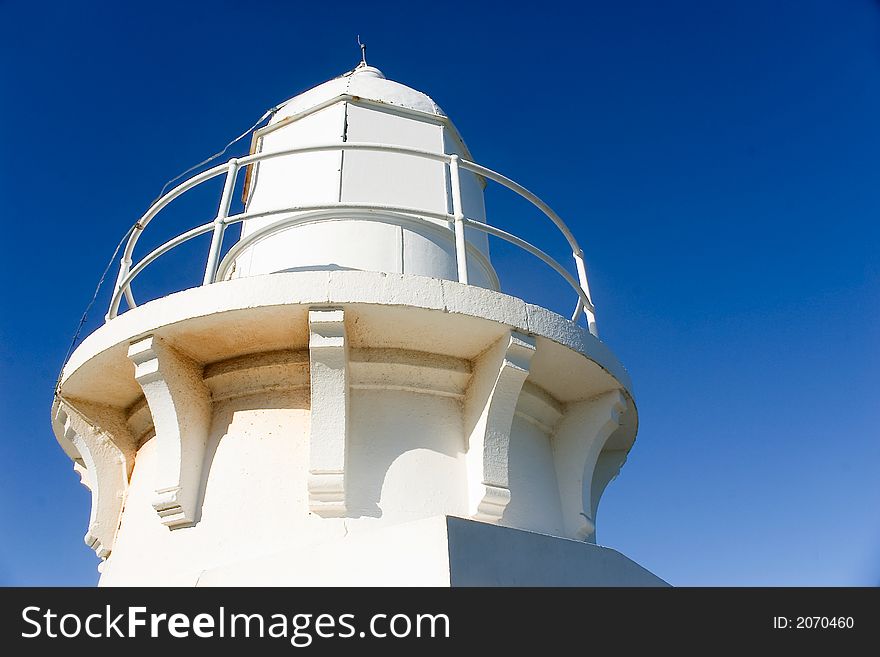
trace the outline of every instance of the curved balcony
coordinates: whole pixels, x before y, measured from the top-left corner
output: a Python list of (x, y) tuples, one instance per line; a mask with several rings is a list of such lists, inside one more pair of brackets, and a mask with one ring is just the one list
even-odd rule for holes
[[(196, 175), (177, 186), (154, 202), (133, 228), (125, 246), (106, 318), (110, 320), (118, 315), (123, 298), (130, 309), (137, 306), (131, 285), (140, 273), (162, 255), (203, 234), (212, 233), (202, 285), (208, 285), (227, 276), (235, 259), (249, 247), (279, 232), (310, 223), (352, 219), (386, 222), (415, 222), (429, 225), (435, 230), (445, 231), (454, 241), (458, 282), (468, 284), (468, 258), (485, 258), (465, 237), (465, 229), (481, 231), (506, 241), (534, 256), (554, 270), (570, 287), (576, 296), (576, 304), (570, 320), (577, 322), (583, 315), (590, 333), (597, 335), (595, 309), (590, 296), (582, 250), (568, 227), (548, 205), (527, 189), (499, 173), (453, 154), (442, 154), (391, 145), (348, 142), (305, 147), (274, 152), (258, 153), (230, 160)], [(379, 151), (441, 162), (448, 168), (452, 202), (452, 213), (439, 213), (417, 208), (368, 203), (345, 202), (277, 208), (266, 211), (230, 214), (234, 190), (240, 171), (265, 160), (339, 150)], [(462, 210), (460, 175), (462, 169), (499, 184), (521, 196), (541, 211), (565, 238), (572, 252), (575, 275), (547, 253), (525, 240), (500, 228), (465, 216)], [(132, 257), (136, 246), (146, 228), (170, 202), (203, 183), (225, 175), (223, 190), (215, 220), (186, 231), (165, 242), (135, 262)], [(278, 219), (236, 242), (221, 259), (226, 227), (252, 219), (278, 217)]]

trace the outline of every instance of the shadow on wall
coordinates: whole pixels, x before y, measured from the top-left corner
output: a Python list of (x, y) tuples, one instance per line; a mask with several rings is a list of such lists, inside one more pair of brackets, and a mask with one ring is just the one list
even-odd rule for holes
[(354, 516), (383, 517), (383, 499), (393, 499), (395, 511), (404, 520), (448, 513), (451, 508), (466, 511), (466, 479), (462, 438), (460, 403), (453, 398), (400, 391), (356, 390), (351, 399), (351, 428), (347, 475), (349, 515)]
[[(253, 513), (249, 510), (263, 495), (276, 496), (280, 490), (290, 487), (290, 479), (300, 479), (295, 473), (277, 467), (279, 460), (292, 464), (307, 464), (310, 404), (307, 388), (258, 393), (216, 403), (214, 407), (214, 416), (203, 463), (199, 492), (200, 498), (195, 525), (201, 521), (203, 509), (214, 501), (211, 493), (216, 489), (222, 490), (221, 499), (242, 505), (242, 513)], [(303, 492), (300, 500), (291, 500), (292, 505), (300, 502), (306, 511), (305, 469), (301, 475)], [(303, 416), (301, 420), (292, 422), (285, 418), (290, 412)], [(223, 462), (223, 467), (213, 467)], [(278, 481), (282, 476), (288, 481)], [(289, 411), (282, 414), (273, 411)]]
[[(346, 468), (348, 517), (384, 517), (382, 499), (393, 500), (396, 519), (403, 520), (448, 513), (450, 508), (466, 513), (466, 480), (461, 430), (460, 403), (453, 398), (398, 391), (357, 390), (352, 392), (349, 442)], [(202, 511), (223, 501), (225, 513), (231, 512), (229, 505), (237, 505), (245, 515), (261, 495), (289, 495), (292, 513), (301, 507), (302, 513), (308, 512), (307, 491), (310, 405), (308, 389), (261, 393), (217, 403), (199, 485), (201, 500), (195, 525), (202, 521)], [(285, 414), (272, 414), (273, 410), (305, 414), (301, 421), (290, 421)], [(278, 460), (291, 464), (288, 469), (278, 467)]]

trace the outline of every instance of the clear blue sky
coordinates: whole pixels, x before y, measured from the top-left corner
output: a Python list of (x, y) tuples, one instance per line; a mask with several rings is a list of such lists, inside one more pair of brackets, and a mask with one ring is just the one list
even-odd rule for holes
[[(690, 0), (547, 3), (382, 3), (226, 2), (46, 3), (0, 0), (0, 129), (4, 283), (0, 288), (0, 427), (0, 584), (94, 584), (97, 560), (82, 542), (90, 499), (50, 431), (51, 391), (72, 331), (117, 240), (171, 177), (215, 151), (277, 103), (357, 64), (356, 34), (368, 43), (370, 61), (393, 78), (429, 93), (455, 121), (478, 161), (516, 178), (547, 199), (573, 227), (585, 247), (602, 335), (631, 373), (641, 417), (639, 438), (619, 478), (608, 489), (598, 516), (599, 538), (677, 585), (876, 585), (880, 580), (880, 229), (880, 4), (873, 0)], [(512, 253), (498, 246), (494, 257), (507, 291), (566, 310), (572, 302), (556, 279), (523, 277), (541, 265), (519, 266)], [(489, 196), (489, 220), (565, 253), (537, 216), (502, 196)], [(195, 280), (202, 256), (191, 264), (178, 260), (156, 285)], [(94, 330), (107, 306), (105, 290), (87, 326)], [(171, 233), (211, 218), (184, 216)]]

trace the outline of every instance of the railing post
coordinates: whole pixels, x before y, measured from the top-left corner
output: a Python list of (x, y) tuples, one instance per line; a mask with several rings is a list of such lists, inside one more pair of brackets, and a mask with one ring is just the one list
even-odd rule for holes
[[(575, 261), (578, 274), (579, 283), (587, 298), (592, 302), (592, 297), (590, 293), (582, 250), (578, 248), (573, 254)], [(594, 312), (585, 306), (583, 310), (585, 314), (588, 328), (591, 334), (598, 337), (596, 318)]]
[[(127, 278), (131, 268), (132, 262), (131, 258), (124, 258), (121, 264), (120, 275), (120, 284)], [(137, 305), (134, 299), (130, 284), (126, 284), (123, 290), (124, 295), (129, 308), (130, 309), (137, 307)]]
[(459, 163), (459, 155), (452, 154), (449, 163), (455, 235), (455, 248), (458, 279), (460, 283), (468, 284), (467, 254), (464, 227), (464, 217), (461, 194)]
[(120, 286), (122, 282), (128, 274), (131, 262), (124, 254), (120, 261), (119, 269), (118, 273), (111, 297), (111, 302), (104, 320), (109, 321), (117, 316), (118, 310), (121, 300), (121, 291)]
[(238, 168), (238, 162), (237, 158), (232, 158), (229, 162), (220, 204), (214, 223), (214, 228), (203, 281), (203, 285), (212, 284), (215, 280), (219, 256), (222, 246), (226, 220), (230, 210)]

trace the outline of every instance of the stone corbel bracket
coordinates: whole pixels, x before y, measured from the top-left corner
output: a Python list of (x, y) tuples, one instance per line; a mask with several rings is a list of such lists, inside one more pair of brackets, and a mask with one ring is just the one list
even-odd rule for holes
[[(131, 440), (121, 411), (108, 407), (95, 407), (78, 401), (74, 408), (73, 402), (60, 401), (56, 405), (54, 422), (63, 444), (73, 448), (74, 469), (79, 475), (84, 486), (90, 490), (92, 497), (88, 528), (83, 540), (102, 559), (106, 559), (111, 553), (119, 524), (130, 474), (134, 459)], [(88, 418), (83, 412), (84, 407), (88, 413)]]
[[(603, 449), (600, 453), (595, 467), (590, 488), (590, 518), (595, 519), (599, 503), (606, 487), (618, 475), (628, 456), (628, 449)], [(595, 543), (595, 526), (592, 533), (587, 539)]]
[(474, 373), (465, 398), (465, 419), (468, 438), (466, 458), (469, 490), (469, 514), (476, 520), (494, 523), (499, 522), (510, 500), (508, 458), (511, 428), (518, 400), (529, 371), (530, 363), (536, 351), (535, 339), (513, 330), (479, 357), (474, 365)]
[(152, 505), (165, 525), (172, 529), (190, 525), (196, 522), (199, 507), (202, 469), (211, 422), (212, 412), (210, 394), (203, 380), (202, 367), (164, 342), (157, 336), (151, 335), (131, 344), (127, 355), (135, 364), (135, 378), (142, 389), (151, 413), (156, 433), (158, 459), (156, 494)]
[(311, 411), (308, 488), (309, 510), (323, 517), (342, 517), (346, 515), (346, 490), (345, 473), (346, 447), (348, 442), (350, 397), (349, 346), (345, 326), (344, 310), (337, 308), (311, 308), (309, 312), (309, 344)]
[[(626, 408), (626, 399), (620, 390), (612, 390), (589, 400), (569, 403), (551, 441), (560, 496), (564, 528), (569, 537), (580, 540), (590, 541), (595, 535), (595, 511), (598, 504), (598, 495), (594, 501), (592, 488), (594, 475), (604, 447), (612, 434), (620, 426), (622, 415)], [(598, 494), (617, 472), (623, 461), (617, 458), (616, 469), (602, 466), (600, 476), (603, 481)]]

